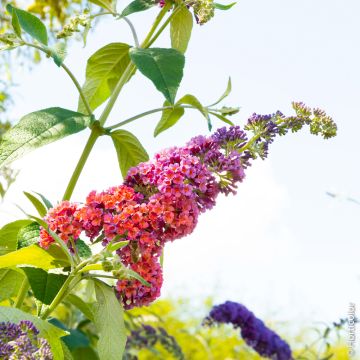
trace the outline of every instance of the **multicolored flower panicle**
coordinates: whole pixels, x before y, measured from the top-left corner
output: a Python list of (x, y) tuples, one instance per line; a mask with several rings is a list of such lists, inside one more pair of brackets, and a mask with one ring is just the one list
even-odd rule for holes
[(204, 322), (205, 324), (222, 323), (230, 323), (236, 328), (240, 328), (242, 337), (246, 343), (262, 356), (276, 360), (291, 360), (292, 358), (291, 350), (288, 344), (283, 340), (274, 331), (270, 329), (250, 311), (243, 305), (235, 302), (228, 301), (220, 305), (214, 306), (209, 315)]
[[(104, 230), (105, 242), (106, 243), (111, 240), (117, 235), (123, 235), (129, 227), (130, 231), (132, 227), (129, 223), (130, 208), (134, 208), (142, 198), (141, 194), (135, 192), (133, 188), (121, 184), (120, 186), (112, 187), (100, 193), (93, 191), (87, 196), (86, 202), (77, 212), (75, 216), (81, 225), (87, 236), (92, 240), (96, 237)], [(122, 213), (122, 216), (117, 216)]]
[[(75, 214), (78, 209), (78, 205), (67, 201), (63, 201), (49, 211), (43, 220), (48, 224), (50, 230), (57, 234), (65, 243), (70, 244), (67, 246), (71, 247), (71, 244), (69, 242), (70, 238), (75, 241), (78, 239), (82, 231), (82, 227), (80, 222), (76, 219)], [(41, 228), (40, 235), (40, 240), (39, 242), (40, 246), (47, 249), (51, 243), (55, 241), (45, 228)]]
[(205, 166), (197, 156), (193, 155), (188, 147), (174, 147), (160, 152), (156, 154), (153, 161), (142, 163), (135, 167), (129, 170), (128, 175), (125, 180), (125, 184), (144, 194), (145, 198), (150, 198), (155, 194), (160, 193), (170, 199), (176, 199), (182, 197), (194, 199), (198, 204), (200, 211), (204, 211), (214, 206), (216, 197), (218, 193), (217, 185), (214, 177), (210, 170)]
[(163, 282), (162, 268), (157, 258), (147, 254), (140, 257), (137, 262), (129, 261), (128, 266), (129, 268), (137, 273), (146, 281), (150, 284), (150, 286), (146, 286), (136, 279), (119, 279), (116, 285), (116, 291), (123, 304), (125, 309), (130, 309), (136, 306), (141, 306), (148, 305), (160, 296), (161, 287)]
[(38, 337), (39, 332), (32, 322), (28, 321), (21, 321), (17, 324), (8, 322), (0, 322), (0, 358), (4, 360), (22, 359), (35, 360), (41, 359), (42, 360), (52, 360), (53, 356), (49, 344), (46, 339)]

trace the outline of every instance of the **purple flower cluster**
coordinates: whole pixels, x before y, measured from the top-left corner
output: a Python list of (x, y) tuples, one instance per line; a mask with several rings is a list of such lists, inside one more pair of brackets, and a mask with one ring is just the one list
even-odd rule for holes
[(38, 330), (31, 321), (21, 321), (17, 324), (6, 322), (0, 322), (0, 359), (5, 360), (21, 359), (34, 360), (52, 360), (53, 356), (51, 352), (49, 343), (43, 338), (38, 338), (39, 331)]
[(291, 350), (288, 344), (276, 334), (273, 330), (269, 329), (266, 325), (244, 306), (235, 302), (228, 301), (220, 305), (215, 306), (211, 311), (209, 315), (205, 320), (204, 324), (221, 323), (231, 323), (236, 328), (240, 328), (242, 337), (246, 343), (262, 356), (276, 360), (291, 360), (292, 358)]
[(139, 351), (145, 348), (152, 349), (156, 344), (160, 344), (168, 353), (172, 355), (172, 358), (180, 360), (184, 360), (184, 356), (180, 347), (173, 336), (169, 335), (166, 330), (160, 327), (159, 328), (155, 328), (151, 326), (143, 324), (140, 328), (136, 330), (132, 330), (130, 335), (127, 340), (125, 352), (124, 356), (124, 360), (137, 360), (139, 359), (135, 352)]

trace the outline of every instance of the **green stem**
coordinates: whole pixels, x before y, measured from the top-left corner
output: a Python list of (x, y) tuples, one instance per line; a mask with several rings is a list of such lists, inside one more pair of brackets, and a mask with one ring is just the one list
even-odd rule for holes
[[(62, 67), (71, 79), (78, 91), (81, 98), (88, 113), (90, 116), (92, 113), (92, 111), (79, 83), (74, 75), (67, 66), (63, 63), (60, 66)], [(45, 53), (47, 56), (51, 56), (51, 51), (48, 50), (42, 47), (35, 44), (24, 42), (25, 45), (35, 48)]]
[(27, 294), (29, 288), (29, 284), (27, 278), (25, 277), (20, 288), (19, 293), (19, 294), (14, 305), (16, 308), (20, 309)]
[(99, 136), (98, 132), (94, 130), (93, 129), (83, 151), (74, 171), (69, 182), (63, 197), (63, 200), (70, 200), (77, 182), (83, 169), (86, 162), (94, 145), (96, 141)]
[(147, 47), (148, 47), (147, 44), (150, 40), (156, 29), (160, 23), (167, 12), (172, 6), (171, 4), (166, 3), (156, 18), (148, 34), (144, 40), (141, 45), (142, 48)]
[(147, 42), (145, 47), (148, 48), (154, 43), (173, 18), (186, 4), (185, 3), (181, 5), (179, 5), (177, 6), (159, 29), (152, 39)]
[(135, 45), (138, 49), (139, 45), (140, 47), (138, 37), (134, 26), (130, 20), (126, 17), (121, 17), (121, 19), (123, 19), (129, 26), (131, 30), (135, 44)]
[[(41, 314), (41, 318), (45, 320), (55, 309), (63, 300), (69, 293), (69, 288), (72, 289), (74, 285), (70, 283), (72, 283), (74, 279), (76, 283), (75, 286), (77, 284), (79, 279), (76, 279), (76, 276), (73, 274), (68, 277), (59, 291), (47, 309)], [(73, 286), (70, 287), (70, 285), (73, 285)]]
[(120, 79), (116, 85), (110, 98), (104, 110), (99, 119), (100, 126), (104, 125), (116, 101), (121, 90), (136, 69), (135, 65), (134, 65), (130, 62), (128, 66), (126, 68)]
[[(139, 114), (129, 118), (123, 121), (106, 128), (105, 129), (106, 131), (115, 129), (120, 127), (124, 125), (134, 121), (138, 119), (154, 113), (161, 112), (161, 111), (174, 108), (174, 106), (164, 106), (166, 107), (162, 107), (150, 110)], [(182, 106), (177, 106), (179, 107), (195, 109), (193, 106), (189, 105), (180, 105)]]

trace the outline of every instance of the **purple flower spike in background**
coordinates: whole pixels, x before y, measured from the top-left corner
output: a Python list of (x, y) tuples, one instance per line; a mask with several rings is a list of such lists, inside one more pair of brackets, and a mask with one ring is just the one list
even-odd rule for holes
[(0, 359), (5, 360), (21, 359), (34, 360), (52, 360), (53, 356), (50, 349), (49, 343), (43, 338), (38, 338), (39, 331), (38, 330), (31, 321), (21, 321), (17, 324), (6, 322), (0, 322)]
[(228, 301), (220, 305), (214, 306), (209, 315), (205, 320), (204, 323), (208, 325), (215, 323), (231, 323), (236, 328), (240, 328), (242, 337), (246, 343), (262, 356), (275, 360), (292, 360), (291, 350), (288, 344), (276, 334), (273, 330), (269, 329), (266, 325), (244, 306), (235, 302)]

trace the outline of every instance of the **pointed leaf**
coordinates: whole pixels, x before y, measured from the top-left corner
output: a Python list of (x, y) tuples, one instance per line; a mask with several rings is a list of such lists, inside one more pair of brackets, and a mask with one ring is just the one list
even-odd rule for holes
[[(161, 118), (154, 131), (154, 138), (162, 132), (175, 125), (179, 119), (183, 116), (184, 112), (184, 108), (182, 107), (176, 107), (175, 105), (175, 107), (168, 109), (163, 110)], [(164, 107), (168, 106), (172, 105), (167, 101), (164, 102)]]
[[(86, 80), (83, 87), (83, 91), (91, 109), (94, 110), (108, 99), (116, 83), (117, 83), (130, 61), (129, 52), (130, 47), (128, 44), (120, 43), (111, 43), (98, 50), (88, 59), (86, 71)], [(78, 108), (79, 112), (85, 112), (85, 108), (80, 97)]]
[(18, 16), (17, 16), (16, 12), (12, 12), (12, 25), (15, 33), (20, 39), (21, 37), (21, 28), (19, 22)]
[(117, 154), (119, 164), (122, 175), (125, 178), (129, 169), (134, 166), (135, 166), (141, 162), (149, 161), (149, 157), (146, 151), (137, 138), (131, 133), (125, 130), (117, 130), (113, 132), (112, 131), (111, 135)]
[(126, 342), (126, 336), (123, 315), (123, 310), (112, 288), (100, 281), (95, 281), (95, 289), (97, 302), (96, 305), (94, 318), (94, 322), (99, 334), (98, 346), (97, 346), (100, 359), (113, 360), (118, 360), (122, 358)]
[(216, 117), (220, 120), (228, 124), (229, 125), (234, 126), (234, 123), (230, 120), (228, 119), (224, 116), (218, 113), (212, 112), (208, 112), (212, 115)]
[(111, 0), (88, 0), (91, 2), (113, 13), (117, 12), (116, 11), (116, 4)]
[(2, 228), (0, 230), (0, 257), (10, 252), (17, 250), (18, 244), (18, 234), (21, 228), (25, 227), (33, 222), (30, 220), (18, 220), (7, 224)]
[(39, 200), (33, 195), (25, 191), (24, 190), (24, 194), (30, 201), (36, 209), (41, 217), (43, 217), (46, 215), (47, 211), (47, 210), (40, 200)]
[(154, 6), (157, 3), (153, 0), (134, 0), (122, 11), (121, 16), (124, 17), (129, 15), (133, 13), (140, 12), (144, 11)]
[(177, 91), (183, 76), (183, 70), (185, 62), (185, 56), (175, 49), (153, 48), (144, 49), (136, 48), (132, 48), (130, 51), (130, 58), (143, 75), (149, 78), (160, 92), (162, 92), (166, 99), (173, 105)]
[(60, 108), (55, 107), (42, 110), (31, 113), (20, 119), (19, 123), (5, 133), (0, 144), (0, 166), (6, 165), (19, 158), (26, 153), (42, 146), (60, 139), (67, 136), (78, 132), (84, 129), (91, 124), (92, 118), (83, 114)]
[(33, 293), (36, 299), (40, 300), (44, 304), (50, 305), (52, 301), (55, 297), (67, 278), (67, 276), (62, 274), (57, 274), (49, 273), (41, 269), (32, 267), (23, 267), (22, 269), (25, 273), (27, 277)]
[(141, 276), (136, 272), (130, 269), (126, 269), (127, 276), (131, 278), (133, 278), (137, 280), (143, 285), (149, 287), (151, 287), (151, 284), (148, 282)]
[(214, 3), (213, 5), (215, 9), (222, 10), (228, 10), (232, 8), (236, 3), (237, 2), (234, 2), (226, 5), (218, 3)]
[(31, 222), (30, 224), (25, 226), (26, 227), (21, 228), (18, 234), (18, 249), (29, 246), (33, 244), (37, 244), (39, 242), (40, 228), (39, 224), (36, 222)]
[(178, 50), (182, 53), (185, 53), (190, 39), (193, 25), (193, 17), (191, 13), (187, 7), (182, 7), (175, 16), (171, 20), (170, 28), (171, 44), (173, 48)]
[(207, 110), (200, 102), (196, 97), (190, 94), (188, 94), (184, 96), (179, 100), (177, 101), (176, 105), (185, 104), (191, 105), (192, 106), (199, 110), (203, 116), (207, 119), (208, 119), (208, 112)]
[(50, 251), (46, 251), (37, 245), (32, 245), (9, 253), (5, 255), (0, 256), (0, 268), (6, 268), (21, 265), (29, 265), (33, 266), (47, 270), (52, 268), (56, 268), (68, 266), (69, 264), (65, 258), (59, 256), (64, 256), (56, 250), (54, 255)]
[[(46, 28), (42, 21), (35, 16), (28, 12), (17, 8), (12, 6), (9, 3), (6, 7), (7, 11), (12, 15), (14, 14), (17, 18), (15, 21), (15, 25), (14, 30), (17, 32), (19, 29), (16, 28), (17, 24), (27, 33), (33, 38), (45, 45), (49, 44), (48, 43), (48, 37)], [(13, 25), (14, 27), (14, 22)]]
[(64, 336), (68, 334), (63, 330), (58, 328), (46, 321), (15, 308), (0, 306), (0, 322), (5, 322), (18, 323), (22, 320), (28, 320), (32, 322), (39, 331), (39, 337), (45, 338), (49, 342), (54, 359), (55, 360), (63, 360), (64, 356), (60, 339), (63, 335)]
[(35, 192), (33, 193), (37, 194), (40, 197), (48, 210), (51, 210), (49, 209), (53, 208), (53, 206), (51, 202), (43, 195), (41, 193)]
[(232, 89), (231, 78), (229, 78), (228, 81), (227, 87), (223, 95), (214, 103), (209, 106), (214, 106), (221, 102), (224, 99), (229, 95)]

